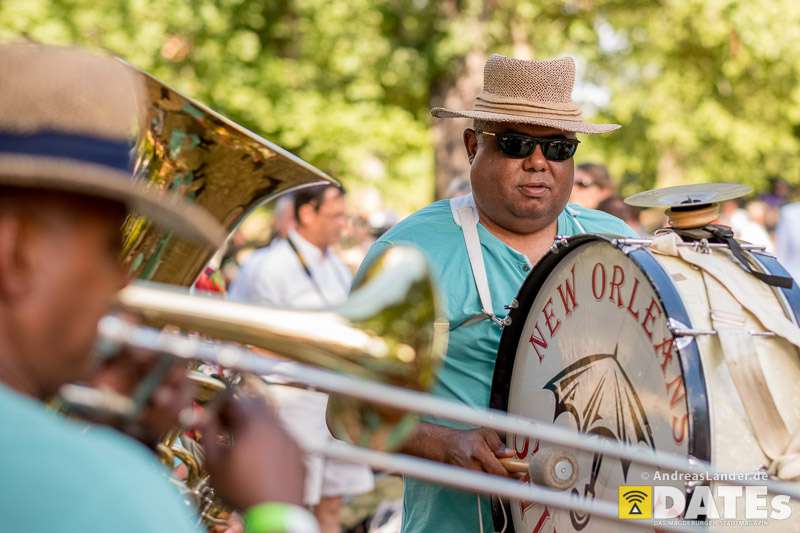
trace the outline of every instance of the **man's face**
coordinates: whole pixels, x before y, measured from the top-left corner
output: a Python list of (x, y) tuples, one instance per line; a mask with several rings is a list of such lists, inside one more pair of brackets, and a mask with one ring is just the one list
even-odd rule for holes
[(338, 189), (331, 187), (325, 191), (318, 209), (313, 209), (312, 205), (308, 204), (304, 206), (303, 215), (303, 222), (306, 226), (315, 236), (315, 244), (322, 247), (326, 247), (338, 243), (347, 224), (347, 214), (345, 198)]
[[(474, 197), (479, 210), (495, 224), (509, 231), (524, 234), (536, 232), (553, 223), (568, 201), (572, 187), (574, 164), (572, 157), (565, 161), (550, 161), (545, 158), (540, 145), (526, 158), (516, 159), (503, 154), (497, 146), (495, 137), (479, 134), (474, 129), (467, 129), (464, 134), (464, 140), (471, 163), (470, 175)], [(496, 133), (513, 132), (538, 137), (549, 137), (574, 138), (574, 134), (552, 128), (521, 124), (488, 123), (483, 130)]]
[(3, 313), (8, 319), (3, 331), (12, 338), (13, 353), (4, 355), (19, 358), (17, 364), (32, 386), (32, 393), (40, 397), (52, 394), (64, 383), (85, 377), (91, 366), (91, 353), (99, 320), (108, 310), (117, 291), (125, 284), (127, 277), (120, 263), (120, 230), (125, 214), (124, 208), (116, 203), (70, 195), (43, 195), (43, 200), (30, 207), (36, 214), (17, 213), (19, 239), (16, 244), (21, 258), (12, 264), (4, 292)]

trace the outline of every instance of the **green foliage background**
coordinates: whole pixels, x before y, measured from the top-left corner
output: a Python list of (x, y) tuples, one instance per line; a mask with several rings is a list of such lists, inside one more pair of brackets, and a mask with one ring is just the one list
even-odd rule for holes
[(768, 175), (779, 174), (796, 183), (798, 172), (797, 150), (800, 133), (800, 4), (794, 0), (573, 0), (568, 2), (517, 0), (0, 0), (0, 41), (26, 37), (45, 42), (72, 43), (108, 49), (342, 179), (350, 187), (371, 183), (383, 192), (389, 205), (404, 211), (422, 206), (434, 196), (434, 138), (428, 110), (434, 96), (465, 77), (464, 60), (469, 52), (519, 54), (538, 58), (570, 53), (579, 60), (580, 95), (595, 95), (587, 109), (594, 119), (624, 124), (623, 130), (608, 136), (585, 138), (577, 161), (598, 160), (609, 165), (627, 194), (657, 185), (707, 181), (741, 181), (764, 189)]

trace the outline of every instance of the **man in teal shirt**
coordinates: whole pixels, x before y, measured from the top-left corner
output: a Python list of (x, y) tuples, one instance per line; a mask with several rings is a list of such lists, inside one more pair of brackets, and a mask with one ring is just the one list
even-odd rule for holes
[[(585, 124), (571, 98), (575, 64), (569, 57), (550, 61), (522, 61), (495, 55), (485, 64), (484, 87), (472, 110), (458, 112), (437, 107), (432, 113), (440, 118), (465, 117), (474, 119), (474, 127), (464, 130), (464, 141), (471, 168), (472, 195), (434, 203), (402, 221), (374, 244), (362, 265), (362, 270), (388, 245), (413, 244), (425, 251), (446, 301), (450, 332), (448, 351), (433, 393), (475, 407), (487, 407), (503, 318), (525, 277), (558, 237), (586, 233), (603, 233), (636, 237), (635, 233), (619, 219), (601, 212), (567, 204), (572, 187), (574, 166), (572, 157), (579, 143), (574, 133), (603, 133), (617, 129), (616, 125)], [(489, 499), (406, 477), (404, 493), (403, 532), (467, 533), (493, 530)], [(509, 475), (498, 459), (513, 456), (493, 430), (470, 428), (445, 420), (429, 418), (414, 431), (403, 452), (501, 476)]]

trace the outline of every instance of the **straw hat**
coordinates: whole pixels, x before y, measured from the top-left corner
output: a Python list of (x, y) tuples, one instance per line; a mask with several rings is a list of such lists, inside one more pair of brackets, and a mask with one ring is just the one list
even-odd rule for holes
[(433, 108), (431, 112), (433, 116), (441, 118), (469, 118), (497, 122), (509, 122), (531, 124), (556, 128), (564, 131), (590, 134), (610, 132), (619, 128), (617, 124), (591, 124), (583, 122), (580, 109), (572, 100), (571, 95), (575, 78), (575, 62), (569, 57), (540, 61), (518, 60), (495, 54), (488, 59), (484, 69), (484, 83), (482, 92), (478, 95), (471, 110), (452, 110), (440, 107)]
[(143, 88), (132, 70), (113, 58), (96, 55), (79, 49), (25, 43), (0, 45), (0, 185), (55, 189), (119, 200), (138, 213), (186, 238), (205, 244), (219, 246), (226, 233), (216, 220), (203, 209), (188, 202), (179, 195), (148, 186), (143, 179), (133, 177), (131, 170), (132, 136), (138, 118), (144, 116), (139, 110)]

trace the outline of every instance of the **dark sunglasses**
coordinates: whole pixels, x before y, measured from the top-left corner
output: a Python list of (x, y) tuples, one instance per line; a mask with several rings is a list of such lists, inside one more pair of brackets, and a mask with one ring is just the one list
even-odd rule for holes
[(580, 140), (561, 137), (535, 137), (517, 133), (496, 133), (477, 130), (476, 133), (495, 137), (498, 149), (510, 158), (525, 158), (531, 155), (535, 150), (537, 145), (541, 146), (543, 155), (547, 160), (556, 161), (564, 161), (570, 159), (576, 152)]

